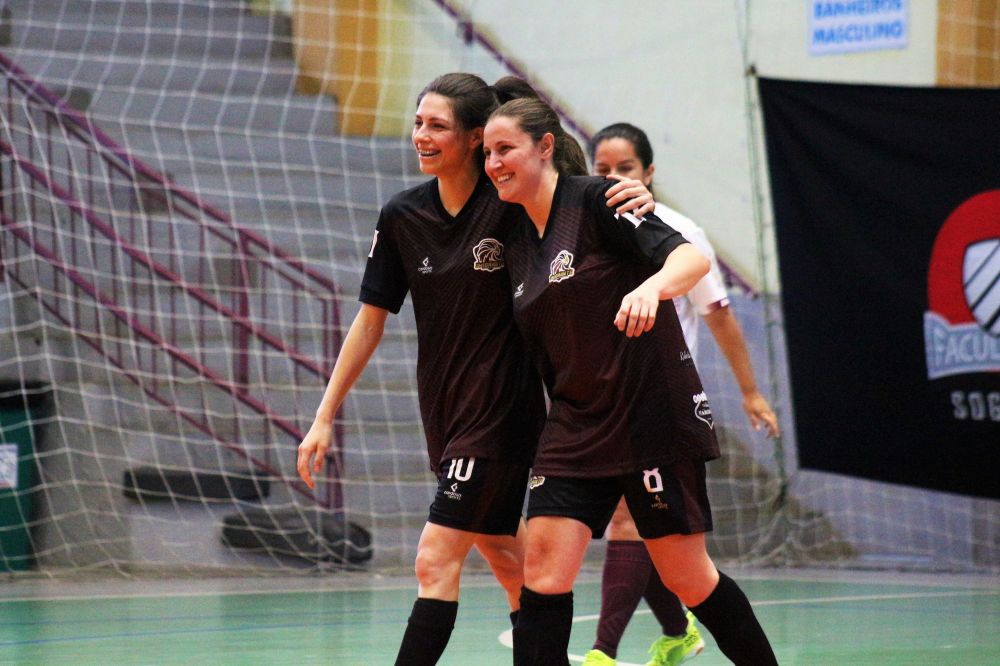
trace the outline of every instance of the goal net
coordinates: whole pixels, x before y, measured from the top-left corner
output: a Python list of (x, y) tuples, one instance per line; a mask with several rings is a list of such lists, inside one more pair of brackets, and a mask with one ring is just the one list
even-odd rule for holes
[[(544, 42), (537, 24), (515, 19), (479, 30), (474, 2), (155, 0), (5, 0), (0, 25), (0, 479), (0, 571), (198, 575), (238, 572), (283, 573), (330, 567), (364, 567), (380, 571), (409, 570), (433, 492), (415, 390), (416, 334), (409, 305), (389, 321), (384, 339), (338, 416), (332, 455), (315, 492), (300, 483), (295, 472), (295, 448), (308, 428), (345, 333), (358, 308), (357, 293), (379, 208), (396, 192), (422, 182), (408, 138), (415, 95), (437, 73), (465, 70), (491, 81), (510, 73), (526, 75), (556, 103), (571, 96), (573, 78), (533, 69), (527, 42)], [(741, 564), (878, 564), (890, 532), (889, 564), (971, 569), (997, 566), (997, 508), (975, 503), (797, 470), (776, 298), (734, 288), (733, 306), (748, 339), (758, 379), (782, 418), (786, 436), (770, 441), (749, 427), (733, 377), (707, 330), (702, 330), (698, 362), (716, 414), (725, 457), (710, 466), (710, 489), (717, 525), (712, 554)], [(584, 135), (608, 122), (637, 119), (606, 101), (566, 106), (566, 123)], [(884, 508), (901, 495), (913, 500), (904, 527), (892, 523)], [(738, 13), (729, 8), (731, 55), (739, 58)], [(933, 505), (946, 519), (930, 520), (919, 512)]]

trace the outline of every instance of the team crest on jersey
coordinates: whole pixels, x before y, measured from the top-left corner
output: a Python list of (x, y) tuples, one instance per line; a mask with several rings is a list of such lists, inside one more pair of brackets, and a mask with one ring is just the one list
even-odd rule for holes
[(707, 424), (711, 429), (714, 428), (714, 422), (712, 412), (708, 402), (706, 392), (702, 392), (691, 397), (694, 403), (694, 413), (697, 418)]
[(491, 238), (484, 238), (473, 248), (474, 262), (473, 266), (475, 270), (490, 272), (504, 268), (503, 245), (495, 239)]
[(574, 259), (574, 255), (570, 252), (566, 250), (561, 250), (550, 265), (550, 274), (548, 279), (550, 283), (556, 283), (570, 278), (575, 274), (575, 270), (572, 266)]

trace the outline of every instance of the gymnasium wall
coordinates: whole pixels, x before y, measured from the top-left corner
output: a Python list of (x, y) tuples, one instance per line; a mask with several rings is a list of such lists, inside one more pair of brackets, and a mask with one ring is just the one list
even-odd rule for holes
[[(548, 92), (590, 133), (609, 123), (625, 120), (646, 128), (655, 147), (659, 195), (702, 224), (717, 245), (721, 255), (756, 287), (778, 290), (768, 205), (762, 205), (761, 234), (754, 227), (754, 185), (748, 141), (757, 119), (746, 112), (754, 101), (744, 71), (752, 64), (761, 76), (813, 80), (929, 86), (936, 81), (938, 3), (928, 0), (909, 1), (909, 46), (901, 49), (839, 55), (809, 56), (809, 3), (784, 0), (641, 0), (620, 4), (586, 1), (567, 4), (519, 0), (501, 3), (457, 0), (444, 3), (467, 19), (542, 88)], [(379, 133), (405, 132), (417, 84), (452, 69), (476, 71), (489, 80), (505, 73), (481, 47), (466, 44), (464, 31), (432, 0), (371, 0), (365, 4), (380, 15), (378, 76), (383, 79)], [(386, 118), (385, 109), (403, 109), (399, 118)]]

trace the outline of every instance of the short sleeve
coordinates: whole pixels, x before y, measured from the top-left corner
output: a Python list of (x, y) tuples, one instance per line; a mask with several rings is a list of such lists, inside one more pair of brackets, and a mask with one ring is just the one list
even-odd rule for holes
[(392, 233), (391, 214), (387, 213), (388, 206), (381, 211), (373, 237), (362, 281), (359, 300), (364, 303), (385, 309), (393, 313), (398, 313), (409, 290), (409, 286), (399, 251)]
[(600, 218), (601, 234), (609, 249), (631, 260), (655, 266), (661, 266), (672, 251), (688, 241), (679, 232), (668, 225), (654, 214), (647, 214), (644, 218), (639, 218), (630, 213), (618, 216), (612, 207), (607, 207), (605, 193), (615, 182), (608, 181), (596, 189), (596, 196), (590, 196), (594, 214)]

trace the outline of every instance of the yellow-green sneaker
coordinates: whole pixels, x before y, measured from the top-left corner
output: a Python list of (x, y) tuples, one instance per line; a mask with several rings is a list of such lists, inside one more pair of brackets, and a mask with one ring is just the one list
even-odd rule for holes
[(582, 663), (582, 666), (616, 666), (616, 660), (610, 657), (602, 651), (597, 649), (593, 649), (586, 654)]
[(680, 636), (662, 636), (653, 643), (648, 651), (652, 658), (645, 666), (675, 666), (700, 654), (704, 648), (705, 644), (695, 623), (695, 618), (689, 610), (686, 615), (688, 622), (686, 633)]

